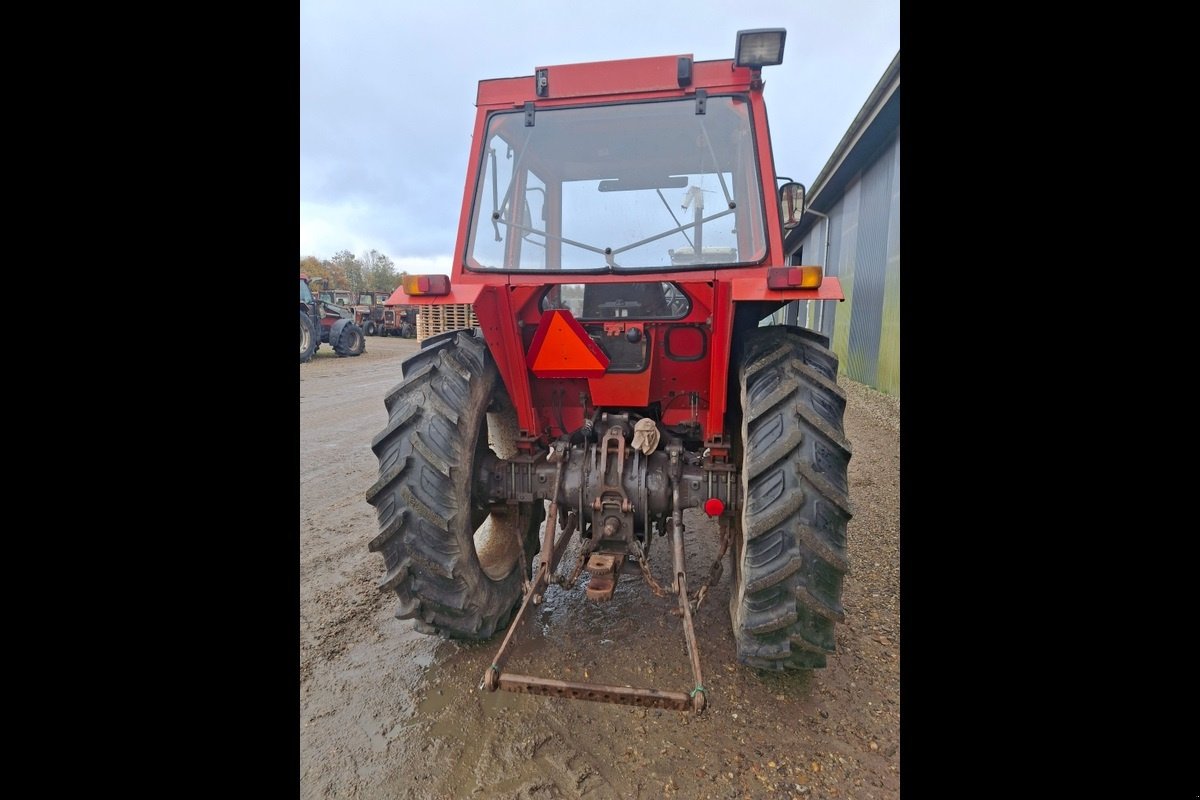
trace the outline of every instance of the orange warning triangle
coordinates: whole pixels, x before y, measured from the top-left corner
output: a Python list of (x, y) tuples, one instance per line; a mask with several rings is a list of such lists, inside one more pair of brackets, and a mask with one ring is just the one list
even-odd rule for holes
[(590, 378), (603, 376), (610, 360), (591, 339), (577, 320), (566, 310), (556, 309), (543, 316), (527, 354), (527, 361), (532, 372), (539, 378)]

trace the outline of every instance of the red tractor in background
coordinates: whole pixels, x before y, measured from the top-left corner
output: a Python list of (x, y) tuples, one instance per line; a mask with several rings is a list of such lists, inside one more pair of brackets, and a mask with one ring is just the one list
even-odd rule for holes
[(319, 278), (310, 278), (304, 274), (300, 274), (300, 293), (299, 302), (300, 324), (300, 364), (312, 359), (322, 343), (329, 343), (339, 357), (360, 356), (365, 350), (365, 339), (362, 328), (353, 321), (351, 311), (341, 305), (329, 303), (321, 299), (320, 293), (313, 293), (314, 283), (318, 288), (323, 281)]
[(391, 293), (367, 291), (358, 293), (356, 302), (351, 305), (354, 321), (361, 326), (366, 335), (396, 336), (406, 338), (414, 338), (416, 334), (415, 321), (416, 309), (407, 306), (387, 307), (385, 303)]
[(365, 335), (372, 336), (379, 334), (381, 324), (385, 310), (383, 302), (388, 297), (389, 292), (362, 291), (358, 293), (351, 307), (354, 321), (362, 328)]
[(387, 335), (405, 338), (415, 338), (416, 334), (415, 320), (417, 313), (417, 309), (407, 305), (389, 306), (385, 303), (382, 320), (378, 331), (380, 335)]
[[(819, 267), (790, 264), (783, 236), (804, 214), (804, 187), (775, 174), (760, 69), (782, 61), (784, 29), (739, 31), (735, 59), (703, 61), (680, 55), (537, 68), (531, 76), (481, 81), (451, 275), (408, 275), (386, 305), (472, 304), (480, 326), (433, 335), (403, 365), (403, 380), (383, 398), (390, 420), (373, 442), (379, 477), (365, 496), (377, 511), (378, 533), (368, 546), (384, 558), (383, 589), (399, 596), (397, 615), (425, 633), (482, 640), (509, 629), (479, 688), (699, 711), (707, 704), (692, 616), (730, 559), (733, 584), (729, 612), (739, 660), (754, 669), (818, 669), (834, 651), (847, 553), (849, 443), (842, 428), (846, 397), (837, 382), (838, 360), (825, 335), (792, 326), (759, 326), (768, 315), (792, 300), (843, 300), (840, 284)], [(607, 601), (626, 567), (677, 605), (696, 686), (683, 692), (581, 683), (504, 672), (513, 636), (550, 584), (571, 592), (586, 571), (588, 598)], [(700, 586), (685, 567), (683, 512), (692, 508), (714, 518), (719, 556)], [(575, 535), (579, 554), (567, 576), (558, 571), (559, 560)], [(660, 584), (649, 558), (659, 548), (670, 570)]]

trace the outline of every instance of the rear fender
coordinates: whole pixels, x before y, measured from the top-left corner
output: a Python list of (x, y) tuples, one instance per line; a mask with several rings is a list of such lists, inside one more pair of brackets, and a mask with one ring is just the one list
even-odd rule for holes
[(330, 330), (328, 341), (330, 344), (336, 347), (336, 344), (339, 340), (345, 328), (353, 322), (348, 319), (341, 319), (334, 323), (333, 324)]

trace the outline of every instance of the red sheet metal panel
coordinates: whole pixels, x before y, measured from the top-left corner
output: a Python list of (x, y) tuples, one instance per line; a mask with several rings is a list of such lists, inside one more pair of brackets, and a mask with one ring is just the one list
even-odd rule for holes
[(483, 284), (460, 284), (452, 283), (450, 291), (447, 295), (439, 295), (409, 296), (399, 287), (391, 293), (384, 306), (410, 305), (437, 305), (474, 304), (483, 288)]
[[(535, 74), (517, 77), (481, 80), (478, 85), (476, 106), (520, 105), (527, 101), (548, 101), (604, 95), (624, 95), (650, 92), (673, 91), (689, 93), (701, 87), (711, 91), (746, 91), (752, 76), (748, 68), (734, 68), (732, 59), (695, 62), (691, 53), (666, 56), (541, 67), (534, 70), (547, 69), (548, 93), (543, 98), (536, 95)], [(681, 57), (692, 60), (692, 76), (690, 85), (680, 87), (678, 77), (678, 62)]]
[(548, 98), (581, 97), (612, 93), (618, 91), (624, 93), (679, 89), (677, 66), (679, 58), (693, 59), (690, 53), (674, 56), (667, 56), (609, 61), (602, 64), (588, 63), (535, 68), (535, 73), (543, 69), (547, 70), (548, 84)]
[(767, 288), (765, 276), (756, 278), (736, 278), (732, 280), (733, 301), (758, 300), (844, 300), (845, 298), (838, 278), (833, 276), (825, 276), (821, 286), (815, 289), (791, 289), (775, 290)]

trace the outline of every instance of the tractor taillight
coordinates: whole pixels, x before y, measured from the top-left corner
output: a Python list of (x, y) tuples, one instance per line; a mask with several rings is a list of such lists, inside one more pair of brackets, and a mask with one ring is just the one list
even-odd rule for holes
[(439, 274), (435, 275), (406, 275), (402, 283), (402, 289), (408, 296), (433, 295), (447, 295), (450, 291), (450, 281), (449, 276)]
[(767, 286), (771, 289), (804, 288), (816, 288), (821, 285), (823, 278), (823, 266), (796, 266), (792, 267), (770, 268), (767, 272)]

